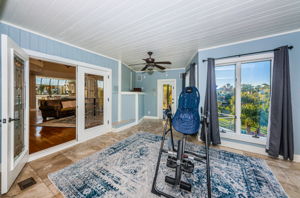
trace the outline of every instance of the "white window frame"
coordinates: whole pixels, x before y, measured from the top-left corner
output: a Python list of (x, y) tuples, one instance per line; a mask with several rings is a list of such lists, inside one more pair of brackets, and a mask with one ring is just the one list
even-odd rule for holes
[(241, 65), (245, 63), (263, 61), (270, 60), (271, 62), (271, 82), (272, 80), (272, 72), (274, 55), (273, 51), (269, 53), (265, 53), (252, 55), (229, 58), (220, 59), (215, 61), (216, 67), (221, 66), (231, 65), (235, 65), (235, 96), (240, 100), (236, 100), (235, 108), (236, 112), (235, 129), (236, 129), (235, 133), (234, 131), (223, 133), (220, 133), (221, 137), (224, 138), (232, 139), (246, 142), (264, 145), (266, 145), (267, 137), (263, 137), (255, 138), (250, 135), (244, 134), (241, 133), (241, 122), (240, 118), (241, 106), (241, 99), (240, 101), (241, 95)]

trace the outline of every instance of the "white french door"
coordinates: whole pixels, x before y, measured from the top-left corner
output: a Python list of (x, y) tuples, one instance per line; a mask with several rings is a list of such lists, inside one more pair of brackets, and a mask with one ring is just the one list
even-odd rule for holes
[(25, 85), (29, 85), (29, 59), (27, 54), (6, 35), (1, 35), (1, 85), (2, 83), (1, 92), (2, 97), (1, 102), (1, 129), (2, 133), (1, 144), (1, 149), (2, 153), (1, 158), (1, 194), (6, 193), (9, 189), (20, 172), (28, 160), (29, 152), (29, 87)]
[(93, 69), (85, 67), (78, 66), (77, 76), (78, 82), (77, 90), (78, 96), (77, 104), (78, 108), (77, 124), (78, 130), (78, 141), (84, 141), (100, 135), (107, 132), (111, 129), (111, 89), (112, 91), (111, 82), (111, 75), (109, 71), (98, 69)]
[(177, 109), (176, 102), (176, 79), (161, 79), (157, 81), (157, 114), (160, 119), (164, 118), (163, 117), (163, 111), (166, 109), (171, 105), (173, 115), (176, 111), (176, 107)]

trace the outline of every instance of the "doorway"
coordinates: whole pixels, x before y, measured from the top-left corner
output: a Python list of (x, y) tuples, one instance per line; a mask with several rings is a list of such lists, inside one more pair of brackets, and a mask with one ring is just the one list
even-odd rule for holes
[(157, 112), (158, 118), (162, 119), (163, 117), (163, 111), (171, 106), (172, 112), (173, 113), (175, 113), (177, 108), (176, 103), (176, 79), (159, 79), (161, 80), (157, 80), (157, 88), (158, 92), (157, 97)]
[(78, 84), (78, 104), (85, 104), (78, 106), (78, 140), (83, 141), (87, 140), (102, 134), (110, 130), (111, 124), (111, 104), (110, 100), (111, 96), (111, 85), (110, 72), (93, 69), (92, 68), (78, 67), (78, 73), (77, 78), (79, 82), (84, 82)]
[(29, 154), (41, 151), (76, 139), (76, 67), (74, 66), (66, 65), (53, 62), (30, 58), (29, 63), (30, 73), (29, 78), (30, 84), (29, 88), (30, 96), (29, 100), (30, 106), (30, 122), (29, 145)]
[[(25, 50), (21, 48), (6, 35), (1, 35), (1, 90), (1, 139), (0, 137), (2, 151), (1, 160), (1, 194), (6, 193), (9, 189), (27, 162), (61, 150), (67, 147), (100, 135), (111, 130), (112, 93), (112, 70), (110, 69), (81, 62), (41, 53), (29, 50)], [(70, 134), (65, 139), (61, 137), (66, 137), (66, 129)], [(31, 147), (36, 143), (36, 148)], [(87, 94), (89, 92), (93, 94)]]

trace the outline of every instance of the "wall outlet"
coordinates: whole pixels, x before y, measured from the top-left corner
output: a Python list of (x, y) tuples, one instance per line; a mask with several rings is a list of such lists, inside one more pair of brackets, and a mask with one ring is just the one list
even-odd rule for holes
[(148, 115), (152, 114), (151, 113), (151, 111), (148, 111)]

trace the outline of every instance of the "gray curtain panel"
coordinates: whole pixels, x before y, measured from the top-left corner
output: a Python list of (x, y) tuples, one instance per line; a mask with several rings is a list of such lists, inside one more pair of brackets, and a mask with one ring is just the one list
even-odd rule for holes
[(189, 86), (195, 86), (195, 75), (196, 77), (195, 70), (195, 65), (197, 64), (193, 63), (190, 65), (190, 72), (189, 79), (190, 77), (189, 82)]
[(291, 95), (290, 80), (289, 59), (288, 50), (288, 46), (284, 46), (275, 50), (274, 53), (273, 75), (272, 80), (272, 89), (270, 117), (270, 131), (268, 145), (267, 149), (268, 154), (274, 157), (281, 155), (286, 159), (293, 160), (294, 152), (293, 126), (292, 113)]
[[(204, 113), (207, 112), (209, 113), (209, 124), (208, 131), (209, 143), (211, 143), (214, 145), (221, 144), (219, 126), (218, 116), (217, 103), (216, 85), (215, 66), (215, 60), (211, 58), (209, 58), (207, 62), (207, 80), (206, 91), (204, 109)], [(201, 139), (206, 142), (205, 137), (205, 130), (203, 126), (202, 125), (201, 134)]]
[(184, 90), (185, 86), (185, 84), (186, 74), (184, 73), (181, 74), (182, 80), (182, 90)]

